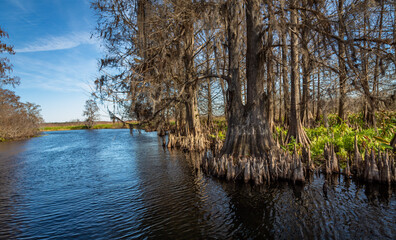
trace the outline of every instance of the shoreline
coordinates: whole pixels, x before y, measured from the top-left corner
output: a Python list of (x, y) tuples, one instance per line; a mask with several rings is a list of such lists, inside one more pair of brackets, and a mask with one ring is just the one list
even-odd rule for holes
[[(40, 126), (40, 132), (57, 131), (77, 130), (92, 129), (126, 129), (129, 127), (119, 122), (115, 123), (110, 122), (106, 122), (102, 121), (104, 122), (98, 122), (93, 125), (92, 128), (89, 128), (82, 122), (58, 123), (45, 123)], [(139, 124), (136, 122), (132, 122), (130, 123), (136, 126)]]

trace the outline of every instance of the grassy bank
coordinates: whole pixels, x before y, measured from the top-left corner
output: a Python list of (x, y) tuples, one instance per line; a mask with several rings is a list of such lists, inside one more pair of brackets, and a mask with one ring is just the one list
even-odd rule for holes
[[(40, 130), (41, 131), (54, 131), (73, 130), (77, 130), (88, 129), (88, 128), (84, 123), (78, 122), (68, 122), (64, 123), (46, 123), (41, 125)], [(98, 122), (94, 124), (94, 126), (90, 129), (118, 129), (127, 128), (129, 127), (123, 125), (123, 124), (118, 122), (114, 123), (110, 122)], [(135, 122), (131, 123), (136, 125), (139, 123)]]
[[(328, 127), (323, 126), (323, 124), (315, 123), (315, 126), (310, 128), (304, 128), (311, 142), (310, 148), (312, 159), (319, 162), (323, 160), (324, 148), (325, 144), (332, 143), (334, 144), (337, 155), (341, 161), (342, 166), (354, 150), (355, 135), (356, 136), (360, 152), (362, 153), (366, 150), (379, 150), (383, 151), (387, 149), (391, 150), (390, 143), (393, 136), (396, 131), (396, 112), (377, 112), (377, 129), (365, 127), (362, 113), (354, 114), (350, 114), (345, 122), (339, 121), (336, 114), (329, 114), (328, 119)], [(214, 120), (214, 128), (209, 136), (224, 141), (227, 128), (227, 124), (225, 118), (218, 118)], [(274, 138), (285, 140), (288, 129), (278, 125), (274, 134)], [(282, 148), (291, 152), (294, 150), (295, 141), (285, 145), (280, 144)], [(296, 146), (298, 153), (302, 152), (301, 146), (297, 144)]]

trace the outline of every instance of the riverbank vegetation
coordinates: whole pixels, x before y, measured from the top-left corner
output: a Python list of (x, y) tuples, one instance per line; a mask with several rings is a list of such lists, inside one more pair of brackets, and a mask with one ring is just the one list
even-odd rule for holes
[(40, 106), (32, 103), (24, 103), (20, 102), (20, 98), (12, 91), (0, 88), (0, 142), (3, 141), (17, 140), (31, 137), (36, 136), (39, 132), (39, 124), (43, 121), (40, 114)]
[[(262, 183), (264, 177), (271, 180), (286, 179), (297, 181), (304, 181), (306, 173), (315, 169), (313, 161), (325, 160), (325, 173), (340, 172), (338, 159), (352, 159), (356, 167), (361, 152), (384, 150), (393, 144), (388, 142), (394, 133), (394, 113), (396, 109), (395, 52), (396, 27), (395, 20), (396, 4), (392, 1), (299, 1), (291, 0), (271, 1), (249, 0), (194, 1), (98, 0), (92, 4), (98, 15), (97, 35), (104, 41), (107, 51), (101, 62), (100, 71), (104, 74), (95, 81), (96, 87), (95, 96), (102, 101), (112, 102), (118, 106), (119, 114), (150, 124), (157, 130), (171, 129), (167, 146), (181, 148), (187, 151), (204, 151), (212, 149), (202, 164), (209, 173), (231, 179), (244, 179)], [(365, 162), (365, 173), (390, 168), (396, 183), (394, 156), (390, 151), (385, 159), (371, 157), (373, 163)], [(227, 124), (214, 122), (215, 115), (224, 117)], [(213, 131), (214, 124), (221, 124), (219, 131)], [(175, 125), (171, 127), (169, 123), (170, 119), (175, 119)]]
[(99, 107), (98, 107), (96, 102), (92, 99), (90, 99), (85, 102), (85, 104), (83, 114), (86, 118), (85, 121), (85, 126), (89, 129), (91, 129), (96, 121), (97, 121), (99, 117), (98, 115)]
[[(75, 122), (53, 123), (44, 123), (40, 125), (40, 130), (43, 131), (57, 131), (72, 130), (93, 129), (120, 129), (127, 128), (129, 127), (124, 124), (119, 122), (115, 122), (97, 121), (99, 122), (94, 122), (90, 129), (87, 126), (84, 122)], [(136, 126), (139, 124), (136, 122), (128, 122)]]
[[(12, 66), (9, 62), (9, 59), (5, 57), (0, 57), (0, 142), (5, 141), (17, 140), (36, 136), (39, 132), (39, 125), (43, 120), (40, 114), (40, 106), (29, 102), (25, 103), (20, 101), (20, 97), (15, 94), (16, 93), (4, 87), (7, 85), (14, 87), (19, 84), (19, 78), (11, 76)], [(8, 38), (8, 34), (0, 28), (0, 49), (0, 53), (15, 54), (13, 47), (2, 42), (1, 38)]]

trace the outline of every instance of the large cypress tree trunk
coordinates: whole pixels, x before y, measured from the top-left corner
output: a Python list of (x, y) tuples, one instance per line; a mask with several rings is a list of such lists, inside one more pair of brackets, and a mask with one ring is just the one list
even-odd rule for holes
[(189, 86), (187, 90), (185, 106), (186, 108), (186, 118), (188, 134), (197, 135), (201, 131), (198, 111), (197, 100), (196, 93), (197, 95), (196, 86)]
[(189, 18), (184, 25), (185, 29), (185, 53), (184, 58), (185, 72), (185, 83), (187, 83), (185, 99), (184, 98), (186, 109), (186, 117), (188, 128), (187, 138), (182, 147), (187, 148), (190, 150), (196, 150), (200, 151), (205, 149), (206, 142), (201, 129), (198, 109), (197, 96), (198, 87), (196, 81), (193, 81), (195, 72), (193, 54), (194, 56), (194, 30), (193, 21)]
[(191, 16), (186, 16), (183, 26), (184, 30), (183, 40), (184, 40), (183, 56), (184, 70), (184, 81), (185, 87), (183, 96), (183, 100), (185, 108), (185, 117), (186, 123), (185, 128), (185, 132), (178, 132), (176, 135), (169, 138), (168, 148), (176, 146), (191, 151), (203, 151), (208, 146), (208, 142), (201, 129), (198, 110), (197, 95), (198, 87), (196, 81), (193, 81), (195, 72), (194, 65), (194, 28)]
[(263, 41), (260, 35), (262, 31), (260, 27), (262, 20), (260, 13), (260, 6), (259, 1), (247, 1), (246, 8), (247, 42), (246, 65), (247, 93), (247, 100), (245, 106), (242, 105), (241, 94), (241, 85), (239, 75), (238, 23), (238, 17), (241, 5), (236, 1), (230, 1), (228, 6), (230, 11), (228, 16), (229, 26), (228, 32), (229, 48), (229, 67), (231, 75), (231, 79), (229, 83), (229, 109), (228, 128), (225, 143), (220, 155), (231, 155), (235, 157), (250, 156), (263, 157), (271, 147), (275, 145), (269, 126), (264, 103), (266, 103), (265, 94), (263, 86), (264, 82), (264, 66), (265, 57), (262, 53), (258, 51), (263, 45)]
[(178, 135), (182, 135), (182, 136), (186, 135), (187, 131), (186, 125), (187, 126), (186, 122), (185, 105), (180, 103), (175, 106), (176, 121), (175, 124), (176, 124), (175, 129), (175, 133)]
[(184, 102), (185, 100), (186, 112), (186, 118), (188, 125), (188, 132), (194, 135), (200, 131), (199, 121), (198, 117), (197, 102), (197, 84), (194, 82), (192, 82), (194, 71), (193, 53), (194, 41), (194, 32), (193, 23), (189, 18), (184, 25), (185, 37), (184, 35), (185, 41), (184, 57), (185, 77), (185, 83), (187, 84), (185, 97)]
[(202, 165), (204, 170), (216, 176), (225, 177), (229, 180), (241, 178), (246, 182), (251, 180), (258, 184), (276, 180), (280, 178), (296, 181), (304, 181), (304, 177), (301, 159), (296, 155), (291, 156), (280, 149), (274, 141), (268, 122), (268, 117), (265, 110), (267, 101), (264, 89), (264, 76), (265, 56), (261, 50), (264, 45), (262, 35), (262, 13), (259, 0), (246, 0), (246, 35), (247, 39), (246, 66), (247, 95), (246, 104), (242, 105), (241, 88), (241, 81), (239, 75), (238, 23), (241, 6), (239, 0), (230, 0), (227, 5), (229, 62), (230, 75), (228, 96), (229, 106), (228, 128), (225, 142), (220, 154), (213, 158), (208, 155), (203, 158)]
[(289, 128), (287, 137), (287, 141), (290, 142), (293, 137), (297, 143), (300, 143), (304, 146), (308, 146), (310, 143), (308, 138), (303, 128), (301, 123), (298, 109), (299, 101), (299, 84), (298, 86), (299, 79), (299, 68), (298, 57), (299, 53), (298, 48), (298, 33), (297, 29), (298, 19), (296, 7), (296, 1), (290, 1), (290, 5), (291, 11), (290, 15), (291, 27), (291, 64), (290, 62), (291, 70), (291, 102), (290, 113)]

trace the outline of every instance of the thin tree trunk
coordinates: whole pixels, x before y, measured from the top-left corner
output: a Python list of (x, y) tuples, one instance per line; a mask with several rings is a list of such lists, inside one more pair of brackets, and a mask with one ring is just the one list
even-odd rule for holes
[(277, 79), (279, 79), (279, 110), (278, 115), (279, 113), (278, 117), (279, 121), (278, 119), (278, 124), (282, 124), (282, 115), (283, 111), (282, 111), (283, 109), (282, 108), (284, 103), (282, 102), (282, 98), (284, 98), (284, 96), (282, 96), (282, 83), (280, 79), (281, 79), (280, 76), (281, 78), (280, 69), (280, 65), (278, 62), (277, 67)]
[(318, 70), (317, 81), (317, 107), (316, 118), (316, 122), (319, 122), (320, 120), (320, 111), (322, 107), (321, 101), (320, 97), (321, 99), (320, 83), (320, 70)]
[[(223, 78), (219, 78), (220, 85), (222, 92), (224, 108), (224, 115), (226, 118), (227, 119), (227, 97), (225, 88), (224, 79)], [(218, 47), (216, 44), (214, 52), (215, 54), (216, 69), (216, 73), (218, 76), (220, 71), (219, 60), (217, 55), (217, 51)], [(223, 49), (223, 61), (222, 71), (222, 75), (225, 75), (225, 69), (226, 59), (225, 48), (221, 48)]]
[(137, 4), (137, 21), (139, 41), (140, 56), (145, 59), (146, 59), (146, 45), (147, 47), (146, 40), (146, 8), (147, 0), (139, 0)]
[[(396, 43), (396, 1), (392, 2), (394, 3), (393, 6), (394, 4), (393, 8), (394, 10), (393, 14), (394, 18), (393, 31), (393, 42)], [(395, 67), (396, 65), (396, 54), (393, 54), (393, 60)], [(393, 47), (394, 51), (396, 51), (396, 46)]]
[[(378, 106), (378, 102), (377, 98), (379, 94), (379, 75), (380, 55), (379, 57), (381, 45), (378, 43), (376, 48), (377, 52), (375, 61), (374, 76), (374, 80), (373, 84), (372, 95), (374, 95), (374, 105), (377, 106)], [(378, 33), (378, 39), (381, 39), (382, 35), (383, 25), (384, 3), (385, 2), (381, 1), (381, 6), (380, 19)]]
[[(303, 64), (303, 92), (301, 108), (300, 115), (301, 113), (301, 121), (304, 126), (307, 126), (308, 118), (308, 113), (309, 109), (308, 107), (309, 89), (310, 77), (311, 69), (309, 61), (309, 54), (308, 49), (307, 42), (303, 43), (302, 53), (303, 57), (302, 56)], [(303, 34), (303, 41), (307, 41), (307, 37), (305, 32), (305, 34)]]
[[(212, 128), (213, 120), (212, 106), (212, 102), (211, 83), (211, 78), (207, 78), (207, 101), (208, 99), (207, 106), (207, 111), (208, 117), (207, 122), (207, 126), (210, 130)], [(206, 61), (207, 75), (209, 75), (211, 71), (210, 68), (210, 64), (209, 57), (210, 59), (209, 53), (210, 52), (206, 51)]]
[[(303, 77), (303, 87), (302, 85), (303, 90), (301, 108), (300, 112), (301, 120), (303, 126), (308, 126), (308, 121), (309, 121), (308, 117), (309, 105), (308, 107), (309, 95), (310, 95), (309, 91), (310, 77), (312, 69), (310, 65), (310, 56), (308, 47), (309, 37), (309, 32), (308, 27), (305, 26), (310, 23), (307, 14), (307, 12), (302, 12), (303, 20), (306, 24), (302, 28), (302, 40), (301, 45), (302, 53), (302, 57), (303, 65), (302, 63)], [(303, 1), (303, 5), (307, 5), (306, 1)]]
[[(346, 81), (345, 50), (345, 46), (343, 42), (339, 41), (338, 43), (339, 53), (338, 61), (339, 69), (338, 68), (339, 74), (339, 88), (340, 96), (339, 101), (338, 116), (340, 121), (345, 121), (345, 108), (346, 94), (345, 87)], [(338, 26), (339, 35), (340, 39), (344, 39), (345, 34), (344, 33), (344, 25), (343, 8), (344, 0), (339, 0), (338, 5), (338, 17), (339, 21)]]
[(284, 119), (285, 125), (288, 125), (289, 123), (290, 101), (289, 86), (288, 69), (288, 65), (287, 56), (288, 52), (287, 41), (286, 34), (287, 36), (287, 28), (288, 27), (284, 26), (284, 29), (281, 34), (282, 36), (282, 78), (283, 84), (284, 104)]
[[(370, 92), (369, 83), (369, 59), (367, 50), (363, 50), (362, 52), (363, 56), (363, 68), (362, 85), (366, 100), (368, 104), (368, 108), (366, 122), (369, 126), (376, 128), (376, 119), (375, 115), (376, 111), (376, 105), (375, 100), (374, 98)], [(364, 12), (364, 36), (366, 36), (368, 32), (369, 22), (368, 9), (367, 2), (366, 5)], [(364, 41), (364, 49), (368, 49), (368, 45), (367, 41)]]
[(312, 82), (312, 117), (314, 117), (315, 111), (316, 98), (315, 81), (315, 77), (313, 77)]
[(272, 45), (273, 39), (272, 30), (273, 32), (272, 19), (272, 8), (271, 1), (267, 1), (268, 13), (268, 38), (267, 47), (268, 45), (267, 52), (267, 89), (267, 114), (268, 118), (267, 118), (270, 128), (271, 129), (272, 129), (273, 123), (274, 104), (273, 95), (274, 82), (273, 73), (273, 66), (272, 62), (273, 56), (272, 50), (273, 51)]
[[(276, 121), (276, 94), (275, 79), (273, 77), (273, 88), (272, 99), (273, 97), (272, 104), (273, 106), (272, 107), (273, 111), (271, 112), (273, 113), (272, 118), (272, 127), (274, 126), (274, 122)], [(274, 128), (270, 128), (272, 129)], [(275, 76), (276, 78), (276, 75)]]

